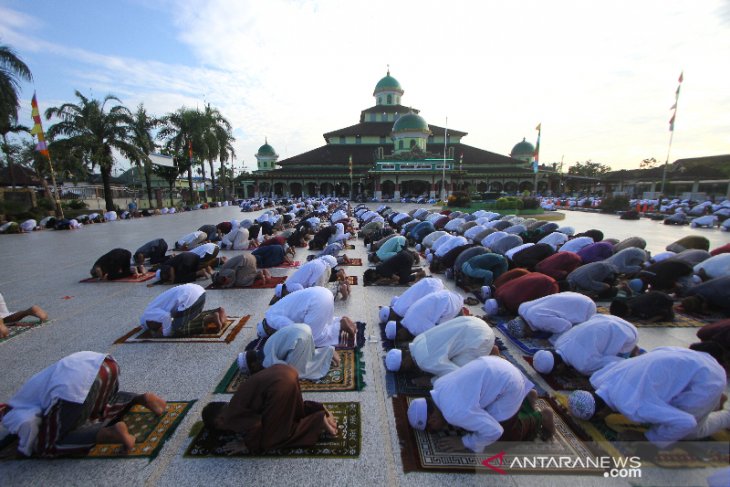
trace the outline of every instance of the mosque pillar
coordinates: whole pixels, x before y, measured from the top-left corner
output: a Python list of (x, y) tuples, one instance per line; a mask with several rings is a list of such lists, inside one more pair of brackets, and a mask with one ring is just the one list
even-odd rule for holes
[(692, 193), (698, 193), (700, 185), (699, 180), (694, 180), (692, 186)]
[(254, 185), (254, 197), (256, 198), (260, 198), (260, 193), (258, 180), (257, 179)]

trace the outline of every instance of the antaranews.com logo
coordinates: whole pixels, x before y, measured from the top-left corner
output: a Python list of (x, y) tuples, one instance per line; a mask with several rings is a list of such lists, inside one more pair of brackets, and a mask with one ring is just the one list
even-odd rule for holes
[(517, 456), (505, 461), (505, 452), (503, 451), (482, 461), (482, 465), (502, 475), (510, 474), (509, 470), (562, 470), (567, 472), (571, 470), (602, 470), (605, 478), (641, 478), (641, 459), (635, 456), (615, 458), (610, 456), (590, 457), (560, 456)]

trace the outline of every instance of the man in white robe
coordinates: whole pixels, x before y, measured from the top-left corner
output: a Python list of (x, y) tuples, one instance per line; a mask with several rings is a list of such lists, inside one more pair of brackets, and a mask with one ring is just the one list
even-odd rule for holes
[(412, 400), (408, 409), (409, 424), (415, 429), (436, 432), (444, 429), (450, 425), (466, 430), (467, 434), (461, 437), (446, 436), (439, 447), (444, 450), (469, 450), (479, 454), (488, 446), (500, 439), (507, 441), (530, 441), (539, 435), (543, 437), (553, 434), (553, 412), (535, 410), (526, 417), (518, 418), (518, 412), (524, 407), (523, 402), (528, 402), (532, 406), (537, 396), (533, 391), (534, 386), (514, 365), (499, 357), (479, 357), (459, 369), (438, 379), (429, 397)]
[(696, 274), (700, 276), (703, 280), (707, 280), (726, 276), (730, 275), (730, 253), (723, 253), (711, 257), (695, 265), (693, 269)]
[(576, 391), (568, 398), (571, 415), (588, 421), (595, 413), (619, 412), (631, 421), (652, 424), (644, 436), (657, 447), (665, 448), (680, 440), (699, 439), (704, 438), (730, 426), (730, 411), (723, 409), (727, 382), (725, 369), (709, 354), (679, 347), (661, 347), (642, 355), (637, 356), (603, 369), (593, 374), (590, 381), (595, 390), (595, 395), (585, 391)]
[(428, 249), (432, 249), (434, 244), (437, 240), (445, 235), (448, 235), (448, 233), (442, 230), (438, 230), (431, 233), (424, 237), (421, 243), (421, 249), (419, 249), (424, 251)]
[(560, 246), (567, 242), (568, 238), (566, 234), (556, 231), (547, 235), (538, 241), (538, 243), (544, 243), (549, 245), (554, 249), (552, 250), (557, 250)]
[(386, 366), (388, 370), (409, 372), (419, 370), (435, 375), (430, 379), (434, 382), (438, 378), (456, 370), (479, 357), (495, 354), (495, 336), (493, 331), (486, 322), (479, 318), (471, 316), (462, 316), (447, 321), (417, 336), (406, 351), (395, 348), (386, 353)]
[(142, 328), (148, 330), (154, 335), (161, 335), (166, 337), (177, 336), (183, 336), (198, 333), (211, 328), (213, 332), (220, 330), (227, 317), (223, 308), (219, 308), (201, 317), (194, 330), (191, 326), (192, 321), (202, 313), (205, 302), (205, 291), (200, 285), (190, 283), (177, 286), (165, 291), (152, 300), (140, 317), (139, 322)]
[(463, 302), (463, 296), (445, 289), (428, 294), (417, 301), (410, 307), (399, 325), (394, 321), (387, 322), (385, 330), (386, 336), (389, 340), (408, 341), (439, 324), (457, 316), (462, 312)]
[(176, 241), (175, 246), (176, 250), (189, 250), (203, 243), (207, 238), (207, 233), (200, 231), (195, 231), (182, 237)]
[(481, 245), (487, 248), (491, 249), (494, 244), (499, 240), (508, 236), (506, 232), (501, 231), (497, 231), (488, 235), (483, 239), (481, 241)]
[(596, 314), (596, 305), (594, 301), (583, 294), (572, 292), (562, 292), (519, 304), (518, 312), (519, 316), (506, 324), (511, 334), (518, 338), (529, 336), (536, 331), (552, 333), (551, 341), (556, 340), (559, 335), (567, 331), (577, 324), (586, 321)]
[(420, 280), (399, 296), (394, 296), (391, 300), (390, 306), (380, 307), (379, 314), (380, 323), (385, 323), (389, 321), (400, 321), (405, 315), (410, 307), (421, 298), (427, 295), (444, 289), (444, 285), (442, 280), (437, 278), (425, 278)]
[(342, 342), (341, 333), (353, 338), (356, 334), (356, 325), (349, 317), (334, 317), (334, 296), (329, 290), (322, 287), (315, 286), (287, 295), (269, 308), (263, 321), (258, 324), (257, 331), (259, 336), (269, 336), (279, 330), (296, 323), (304, 323), (310, 326), (316, 347), (331, 346), (337, 346)]
[(261, 353), (251, 350), (238, 355), (237, 363), (241, 372), (249, 375), (277, 364), (287, 364), (295, 368), (299, 374), (300, 379), (318, 380), (328, 374), (331, 364), (338, 365), (340, 358), (332, 345), (316, 349), (310, 326), (302, 323), (295, 323), (276, 332), (268, 338)]
[(638, 330), (634, 325), (616, 316), (600, 314), (596, 314), (585, 322), (575, 325), (557, 338), (554, 352), (545, 350), (538, 351), (533, 358), (533, 364), (536, 370), (543, 374), (549, 374), (562, 363), (572, 367), (582, 374), (588, 376), (608, 365), (624, 360), (629, 354), (636, 355), (638, 351), (637, 343), (638, 339)]
[(557, 250), (561, 252), (566, 251), (574, 252), (576, 253), (583, 248), (596, 242), (590, 237), (584, 236), (582, 237), (577, 237), (569, 240)]

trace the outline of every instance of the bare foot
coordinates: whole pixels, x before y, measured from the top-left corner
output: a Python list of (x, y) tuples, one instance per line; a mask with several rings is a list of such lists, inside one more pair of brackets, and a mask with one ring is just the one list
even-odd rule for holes
[(42, 321), (44, 321), (48, 319), (48, 315), (43, 309), (36, 305), (35, 305), (30, 308), (30, 313), (34, 316), (38, 318)]
[(495, 356), (501, 356), (499, 349), (496, 345), (494, 345), (491, 350), (490, 355)]
[(228, 317), (223, 307), (219, 307), (217, 311), (220, 321), (222, 324), (226, 323), (228, 319)]
[(0, 320), (0, 338), (3, 338), (9, 335), (9, 331), (6, 325)]
[(341, 359), (339, 354), (336, 349), (333, 353), (331, 365), (335, 367), (339, 367), (341, 363)]
[(349, 285), (347, 283), (343, 282), (340, 285), (339, 290), (343, 300), (345, 300), (349, 297), (350, 293)]
[(526, 397), (527, 400), (530, 405), (533, 409), (536, 409), (536, 402), (538, 398), (538, 395), (536, 390), (535, 389), (531, 389), (528, 393)]
[(125, 450), (129, 451), (135, 446), (136, 438), (129, 433), (127, 425), (122, 421), (121, 421), (113, 425), (102, 429), (96, 434), (96, 443), (109, 444), (121, 443)]
[(543, 423), (543, 428), (542, 439), (546, 440), (552, 437), (555, 432), (554, 415), (552, 411), (548, 409), (539, 411), (541, 412)]
[(153, 393), (147, 392), (140, 397), (139, 404), (149, 409), (154, 413), (159, 416), (165, 412), (166, 406), (166, 401)]

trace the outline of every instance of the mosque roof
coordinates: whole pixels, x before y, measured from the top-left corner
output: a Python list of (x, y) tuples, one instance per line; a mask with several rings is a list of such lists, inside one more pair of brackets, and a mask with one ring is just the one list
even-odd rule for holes
[(399, 91), (402, 95), (403, 90), (399, 82), (395, 78), (391, 76), (389, 70), (385, 77), (384, 77), (377, 83), (373, 93), (374, 95), (380, 92), (387, 91)]
[(529, 142), (527, 142), (524, 137), (523, 140), (515, 145), (512, 150), (510, 154), (512, 157), (525, 156), (533, 156), (535, 152), (535, 147)]
[(408, 132), (418, 131), (430, 134), (430, 129), (428, 124), (422, 116), (412, 112), (400, 116), (395, 122), (392, 128), (393, 133), (402, 132)]

